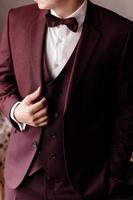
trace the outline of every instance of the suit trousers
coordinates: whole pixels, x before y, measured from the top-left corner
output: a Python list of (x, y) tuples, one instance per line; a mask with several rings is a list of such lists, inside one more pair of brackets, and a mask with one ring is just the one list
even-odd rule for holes
[(69, 182), (70, 181), (58, 181), (46, 175), (45, 171), (42, 169), (29, 176), (28, 177), (27, 175), (21, 184), (17, 189), (10, 189), (6, 184), (5, 189), (5, 200), (82, 200), (81, 196), (80, 195), (72, 186)]

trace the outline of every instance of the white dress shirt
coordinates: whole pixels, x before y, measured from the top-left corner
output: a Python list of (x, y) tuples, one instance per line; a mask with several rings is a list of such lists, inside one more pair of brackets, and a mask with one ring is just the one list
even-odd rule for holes
[[(62, 70), (69, 59), (75, 48), (78, 42), (81, 35), (82, 30), (87, 8), (87, 0), (85, 0), (82, 4), (74, 13), (67, 17), (67, 18), (71, 17), (75, 17), (78, 23), (78, 28), (77, 32), (74, 32), (69, 29), (66, 25), (61, 25), (54, 27), (48, 27), (46, 38), (46, 55), (49, 68), (51, 74), (54, 79), (59, 75)], [(19, 123), (14, 117), (14, 111), (16, 107), (20, 102), (17, 102), (12, 108), (10, 114), (11, 118), (17, 123), (21, 131), (25, 130), (26, 124)], [(51, 14), (55, 16), (60, 18), (61, 17), (57, 15), (54, 10), (50, 10)]]

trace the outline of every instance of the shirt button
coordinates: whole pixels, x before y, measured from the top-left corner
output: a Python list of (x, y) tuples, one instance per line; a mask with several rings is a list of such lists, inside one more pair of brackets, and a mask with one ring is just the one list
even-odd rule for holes
[(63, 42), (62, 39), (58, 39), (58, 43), (62, 43)]
[(57, 64), (54, 65), (56, 69), (57, 68), (60, 66)]
[(37, 141), (33, 141), (32, 145), (35, 149), (36, 147), (37, 149), (38, 145)]

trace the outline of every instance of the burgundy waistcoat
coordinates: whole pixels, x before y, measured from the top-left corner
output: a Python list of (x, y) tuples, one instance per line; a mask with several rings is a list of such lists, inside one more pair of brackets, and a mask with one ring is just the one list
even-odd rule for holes
[(32, 174), (36, 171), (42, 168), (46, 171), (47, 175), (57, 179), (63, 179), (63, 180), (67, 178), (67, 171), (65, 158), (64, 147), (64, 129), (63, 125), (64, 123), (63, 114), (65, 95), (73, 63), (77, 47), (76, 47), (68, 61), (63, 69), (58, 76), (54, 79), (51, 76), (49, 72), (48, 65), (46, 61), (44, 63), (43, 72), (43, 76), (44, 84), (43, 82), (44, 89), (43, 87), (44, 96), (47, 98), (49, 110), (48, 109), (49, 117), (50, 117), (49, 124), (43, 128), (43, 129), (39, 146), (37, 153), (29, 170), (29, 174), (31, 175)]

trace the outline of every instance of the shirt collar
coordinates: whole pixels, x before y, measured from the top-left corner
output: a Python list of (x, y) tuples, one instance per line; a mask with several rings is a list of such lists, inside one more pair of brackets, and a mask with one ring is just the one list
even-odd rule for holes
[[(78, 23), (78, 28), (80, 28), (84, 21), (86, 15), (87, 7), (87, 0), (84, 0), (84, 1), (78, 9), (73, 13), (67, 17), (65, 18), (75, 17)], [(55, 16), (60, 18), (60, 15), (59, 17), (55, 11), (51, 9), (50, 12), (51, 14)]]

